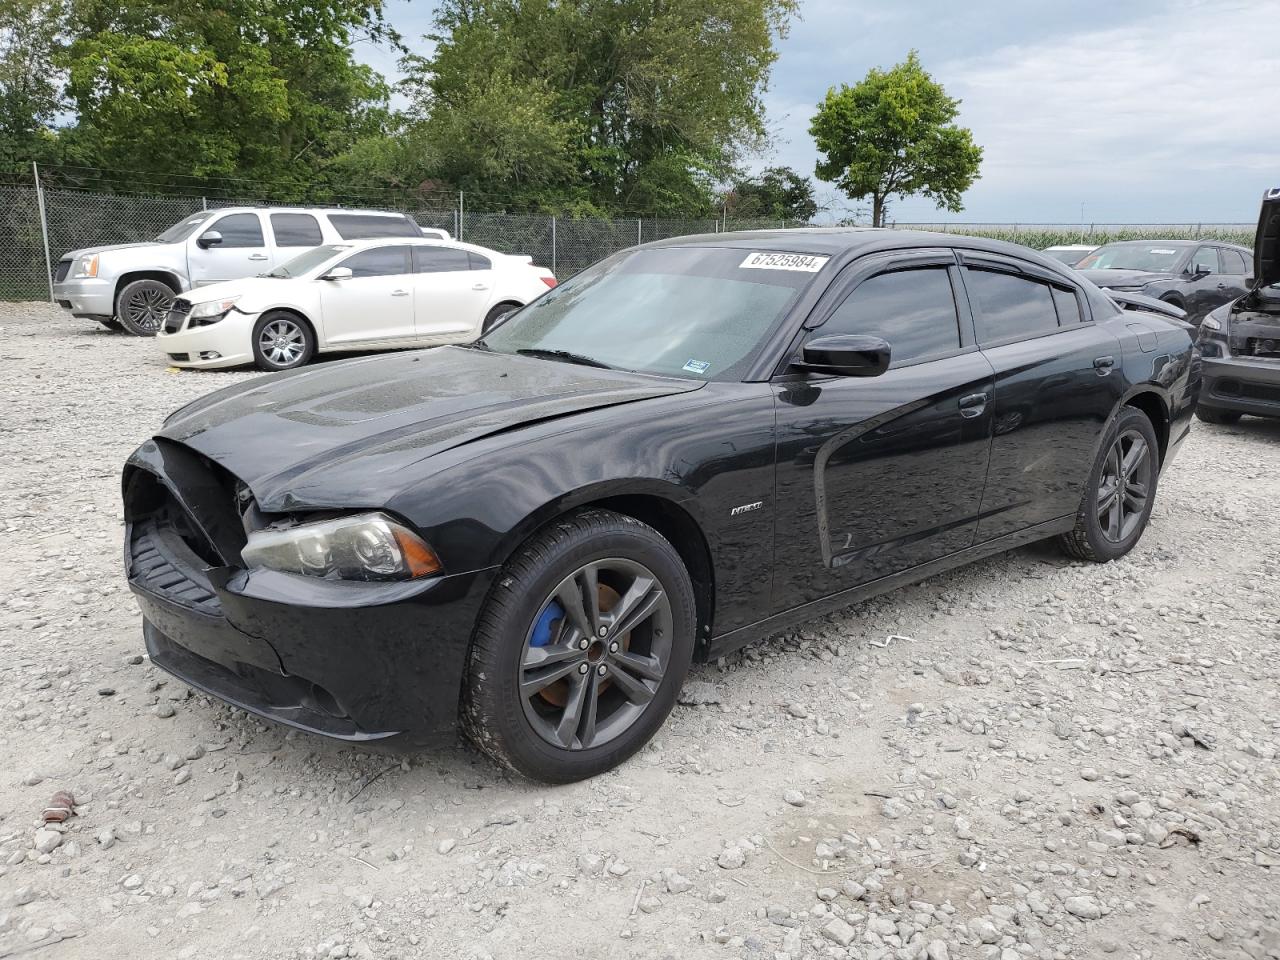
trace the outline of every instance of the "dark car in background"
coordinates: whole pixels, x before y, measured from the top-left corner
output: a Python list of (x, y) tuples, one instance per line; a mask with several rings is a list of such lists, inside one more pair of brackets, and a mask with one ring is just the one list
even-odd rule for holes
[(473, 344), (311, 367), (231, 386), (184, 407), (130, 457), (123, 474), (127, 579), (143, 610), (145, 643), (155, 665), (242, 708), (305, 730), (363, 743), (413, 739), (456, 722), (493, 758), (528, 776), (561, 783), (605, 771), (640, 749), (665, 721), (693, 659), (717, 659), (760, 637), (927, 576), (1036, 540), (1055, 537), (1072, 557), (1102, 562), (1125, 555), (1137, 543), (1151, 514), (1160, 475), (1187, 434), (1196, 392), (1189, 327), (1160, 316), (1124, 310), (1077, 273), (1024, 247), (976, 238), (895, 230), (821, 229), (693, 236), (646, 245), (608, 257), (513, 314)]
[(1091, 252), (1074, 266), (1099, 287), (1140, 294), (1170, 303), (1185, 311), (1187, 321), (1196, 324), (1213, 309), (1244, 294), (1249, 288), (1248, 279), (1253, 273), (1252, 253), (1247, 248), (1222, 242), (1177, 240), (1143, 240), (1108, 243)]
[(1233, 423), (1245, 414), (1267, 417), (1280, 417), (1280, 187), (1265, 193), (1260, 212), (1253, 255), (1256, 272), (1250, 289), (1244, 296), (1211, 312), (1201, 323), (1197, 346), (1202, 359), (1202, 391), (1196, 411), (1198, 418), (1214, 424)]

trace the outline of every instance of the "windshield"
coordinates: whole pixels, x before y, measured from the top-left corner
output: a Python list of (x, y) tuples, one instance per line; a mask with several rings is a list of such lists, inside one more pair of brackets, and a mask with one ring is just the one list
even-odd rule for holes
[(480, 344), (494, 351), (508, 353), (527, 352), (568, 362), (585, 362), (634, 371), (705, 380), (738, 379), (760, 347), (828, 257), (719, 248), (675, 247), (632, 251), (612, 257), (555, 287), (487, 334)]
[(182, 220), (155, 237), (153, 242), (164, 243), (176, 243), (184, 240), (191, 235), (200, 224), (207, 220), (213, 215), (214, 211), (202, 211)]
[(1074, 265), (1090, 252), (1088, 249), (1080, 248), (1073, 249), (1053, 248), (1048, 248), (1040, 252), (1049, 257), (1068, 265)]
[(1117, 269), (1172, 273), (1177, 262), (1185, 248), (1157, 243), (1148, 244), (1123, 244), (1105, 245), (1093, 251), (1076, 265), (1078, 269)]
[(330, 244), (316, 247), (298, 255), (273, 269), (264, 276), (275, 278), (292, 278), (299, 277), (319, 266), (343, 251), (350, 249), (350, 245), (342, 244)]

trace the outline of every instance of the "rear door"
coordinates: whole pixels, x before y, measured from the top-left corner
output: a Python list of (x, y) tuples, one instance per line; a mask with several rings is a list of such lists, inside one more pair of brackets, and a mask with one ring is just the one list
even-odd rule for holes
[(837, 377), (786, 370), (774, 379), (778, 453), (776, 479), (775, 608), (820, 598), (971, 546), (976, 531), (991, 442), (993, 371), (974, 343), (971, 320), (962, 294), (957, 298), (958, 270), (953, 252), (941, 249), (868, 258), (851, 265), (834, 283), (794, 351), (797, 357), (804, 339), (837, 334), (865, 334), (883, 337), (892, 347), (891, 367), (878, 377)]
[(473, 255), (460, 247), (425, 245), (413, 245), (415, 321), (417, 335), (424, 339), (451, 338), (465, 339), (478, 334), (491, 298), (492, 268), (487, 258)]
[[(188, 242), (188, 267), (193, 287), (256, 275), (271, 270), (272, 263), (260, 215), (256, 212), (242, 212), (224, 215), (208, 221)], [(221, 239), (214, 243), (211, 234), (219, 235)]]
[(320, 280), (310, 281), (321, 285), (322, 321), (327, 344), (331, 346), (362, 341), (389, 341), (414, 339), (413, 277), (410, 272), (409, 246), (403, 243), (362, 249), (334, 266), (350, 268), (352, 278), (341, 280)]
[(1054, 273), (1012, 258), (964, 251), (962, 273), (982, 351), (995, 373), (991, 459), (977, 534), (980, 543), (1076, 513), (1101, 430), (1124, 390), (1120, 342), (1103, 326), (1093, 322), (1084, 295)]
[(1236, 250), (1224, 247), (1218, 249), (1222, 273), (1218, 287), (1218, 292), (1222, 298), (1220, 302), (1226, 302), (1242, 296), (1248, 292), (1249, 286), (1248, 280), (1253, 274), (1252, 258)]

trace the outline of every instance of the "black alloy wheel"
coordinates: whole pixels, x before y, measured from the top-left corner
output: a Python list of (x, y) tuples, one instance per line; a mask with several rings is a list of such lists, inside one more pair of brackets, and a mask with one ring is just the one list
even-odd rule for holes
[(144, 279), (129, 283), (121, 290), (116, 303), (116, 318), (127, 331), (136, 336), (153, 338), (161, 328), (175, 297), (174, 290), (158, 280)]
[(536, 733), (553, 746), (569, 750), (582, 750), (608, 743), (634, 725), (657, 693), (670, 658), (673, 620), (670, 601), (659, 580), (642, 564), (622, 558), (610, 558), (585, 564), (561, 581), (548, 597), (530, 629), (520, 665), (520, 689), (525, 716)]
[(1117, 436), (1106, 456), (1096, 496), (1097, 522), (1104, 535), (1110, 542), (1120, 544), (1130, 537), (1147, 513), (1147, 497), (1152, 484), (1154, 458), (1145, 437), (1135, 428), (1129, 428)]
[(659, 532), (634, 518), (602, 509), (585, 509), (550, 522), (521, 546), (498, 574), (478, 620), (468, 657), (460, 714), (463, 731), (483, 751), (503, 765), (533, 779), (559, 784), (584, 779), (616, 766), (640, 749), (660, 728), (673, 707), (692, 660), (696, 623), (693, 585), (678, 552)]
[(1155, 430), (1145, 413), (1135, 407), (1124, 406), (1117, 413), (1108, 427), (1083, 494), (1074, 529), (1059, 538), (1063, 549), (1075, 558), (1100, 562), (1116, 559), (1128, 553), (1139, 540), (1151, 516), (1159, 477), (1159, 448)]

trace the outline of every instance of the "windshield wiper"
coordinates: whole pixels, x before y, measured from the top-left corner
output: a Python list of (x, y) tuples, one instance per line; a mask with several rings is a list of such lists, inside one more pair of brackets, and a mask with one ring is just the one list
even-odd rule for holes
[(604, 369), (614, 369), (612, 366), (596, 359), (591, 357), (557, 349), (522, 348), (515, 351), (518, 355), (551, 359)]

